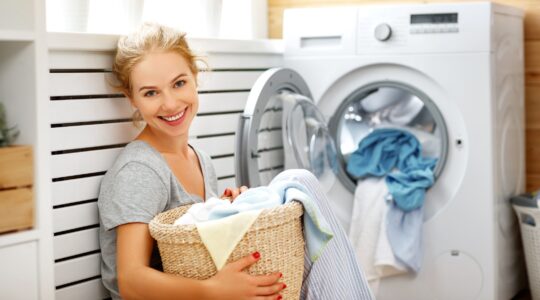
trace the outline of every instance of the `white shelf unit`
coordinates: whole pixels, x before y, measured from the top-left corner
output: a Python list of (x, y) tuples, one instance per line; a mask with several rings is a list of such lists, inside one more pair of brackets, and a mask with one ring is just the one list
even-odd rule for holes
[(5, 106), (9, 125), (16, 125), (21, 133), (15, 144), (31, 145), (33, 150), (34, 180), (33, 186), (34, 202), (34, 225), (32, 229), (9, 233), (0, 234), (0, 299), (54, 299), (52, 251), (52, 232), (50, 199), (49, 164), (47, 135), (47, 102), (48, 98), (47, 81), (47, 48), (45, 30), (45, 0), (0, 0), (0, 100)]
[(8, 42), (13, 41), (26, 41), (30, 42), (35, 40), (35, 34), (33, 31), (23, 30), (6, 30), (2, 29), (1, 31), (0, 29), (0, 41), (4, 41)]

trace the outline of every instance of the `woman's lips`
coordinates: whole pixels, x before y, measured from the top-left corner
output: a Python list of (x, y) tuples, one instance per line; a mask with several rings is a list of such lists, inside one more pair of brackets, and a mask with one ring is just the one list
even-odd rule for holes
[(187, 110), (187, 106), (183, 111), (175, 115), (165, 117), (161, 116), (158, 118), (160, 119), (168, 125), (171, 126), (176, 126), (182, 123), (186, 116)]

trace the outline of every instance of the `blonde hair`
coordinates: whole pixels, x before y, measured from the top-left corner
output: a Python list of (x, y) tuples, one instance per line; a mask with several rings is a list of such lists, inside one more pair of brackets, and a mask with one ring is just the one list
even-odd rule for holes
[[(116, 80), (114, 87), (120, 90), (128, 97), (132, 97), (132, 90), (131, 73), (134, 67), (148, 54), (154, 51), (171, 51), (180, 54), (186, 61), (191, 72), (196, 80), (199, 69), (196, 62), (203, 60), (194, 54), (189, 47), (184, 33), (172, 28), (154, 23), (144, 23), (134, 32), (119, 39), (112, 68), (112, 72)], [(133, 117), (134, 122), (143, 120), (137, 110)]]

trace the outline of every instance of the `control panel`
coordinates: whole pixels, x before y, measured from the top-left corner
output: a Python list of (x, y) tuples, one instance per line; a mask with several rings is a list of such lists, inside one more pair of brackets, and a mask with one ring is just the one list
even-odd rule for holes
[(455, 33), (459, 32), (458, 21), (459, 17), (458, 13), (435, 13), (431, 14), (410, 14), (410, 33), (413, 34), (440, 33)]

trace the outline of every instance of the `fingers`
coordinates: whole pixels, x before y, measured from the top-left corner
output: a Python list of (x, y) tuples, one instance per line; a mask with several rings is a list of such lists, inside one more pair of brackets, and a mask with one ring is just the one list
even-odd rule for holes
[(261, 275), (255, 276), (255, 279), (258, 286), (269, 286), (274, 284), (278, 282), (278, 281), (282, 276), (283, 275), (279, 272), (275, 272), (277, 273), (274, 273), (266, 275)]
[(230, 188), (226, 188), (220, 198), (228, 198), (232, 197), (232, 190)]
[(230, 267), (236, 270), (240, 271), (245, 269), (257, 262), (260, 258), (260, 254), (259, 252), (255, 252), (250, 255), (244, 257), (236, 261), (229, 264), (229, 268)]
[(277, 295), (263, 296), (258, 296), (253, 299), (255, 300), (281, 300), (284, 298), (280, 295), (275, 294)]
[(240, 193), (240, 189), (236, 188), (232, 189), (232, 194), (231, 198), (234, 200)]
[(239, 188), (227, 188), (225, 189), (221, 198), (226, 198), (234, 200), (237, 196), (244, 192), (248, 190), (248, 187), (246, 186), (242, 186)]
[(284, 283), (277, 283), (270, 286), (258, 287), (256, 292), (257, 294), (257, 296), (269, 296), (276, 295), (282, 291), (286, 286)]
[(241, 186), (240, 189), (240, 193), (242, 193), (248, 190), (248, 187), (246, 186)]

